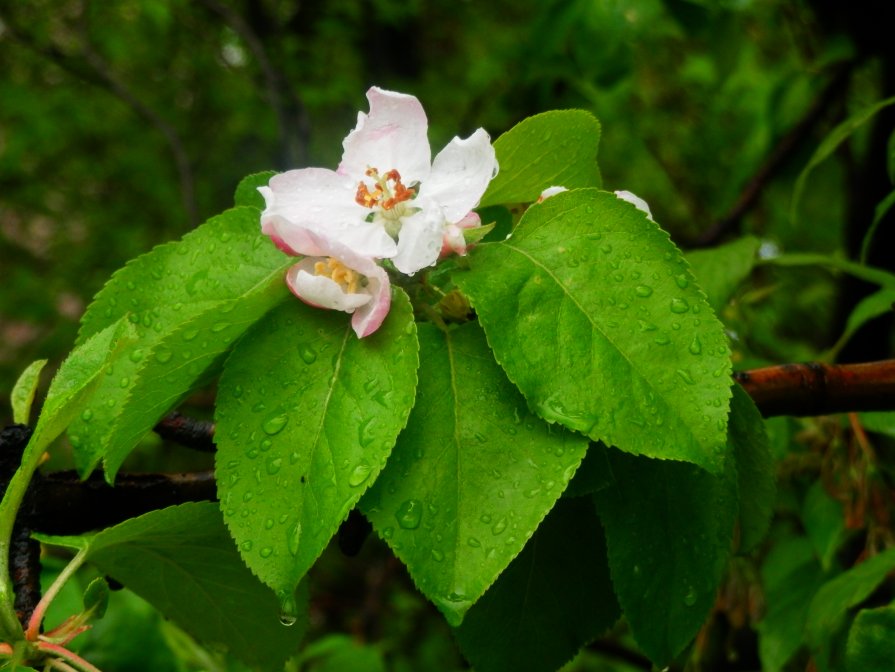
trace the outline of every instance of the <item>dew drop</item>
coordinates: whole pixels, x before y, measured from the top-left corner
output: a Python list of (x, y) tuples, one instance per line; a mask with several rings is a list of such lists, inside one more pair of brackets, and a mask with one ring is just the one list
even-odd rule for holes
[(663, 335), (662, 335), (655, 337), (654, 342), (659, 345), (667, 345), (670, 343), (670, 339), (667, 336)]
[(289, 531), (287, 541), (289, 552), (294, 556), (298, 554), (302, 532), (302, 526), (299, 520)]
[(700, 340), (698, 336), (693, 339), (688, 348), (689, 352), (694, 355), (699, 355), (702, 350), (702, 345)]
[(670, 303), (670, 308), (671, 312), (678, 314), (682, 314), (688, 312), (689, 308), (689, 304), (685, 299), (681, 298), (673, 298)]
[(485, 523), (486, 524), (490, 524), (492, 518), (490, 515), (486, 514), (482, 514), (480, 517), (481, 522)]
[(492, 532), (495, 536), (500, 534), (507, 529), (508, 521), (504, 516), (495, 523), (491, 529)]
[(298, 619), (298, 608), (294, 596), (285, 592), (280, 592), (278, 596), (280, 600), (280, 608), (279, 619), (281, 624), (288, 627), (294, 625)]
[(173, 355), (171, 350), (165, 347), (158, 350), (155, 354), (155, 358), (158, 362), (163, 364), (168, 362), (172, 359)]
[(226, 329), (230, 326), (228, 322), (221, 322), (214, 324), (211, 328), (211, 333), (218, 333)]
[(302, 346), (299, 350), (299, 356), (305, 363), (309, 365), (314, 363), (317, 359), (317, 355), (315, 351), (311, 348), (307, 346)]
[(363, 484), (369, 477), (372, 471), (372, 467), (368, 464), (364, 463), (359, 463), (349, 475), (348, 482), (351, 487), (357, 487)]
[(692, 606), (696, 603), (697, 597), (695, 589), (691, 585), (684, 597), (683, 603), (687, 606)]
[(694, 380), (689, 372), (683, 369), (677, 369), (676, 373), (681, 380), (687, 384), (695, 384), (695, 380)]
[(238, 386), (235, 386), (232, 392), (232, 396), (235, 398), (240, 398), (243, 394), (244, 391), (241, 385), (236, 385)]
[(635, 287), (635, 294), (640, 297), (645, 298), (651, 296), (653, 292), (652, 288), (646, 285), (639, 285)]
[(675, 277), (675, 282), (679, 288), (684, 289), (689, 286), (689, 280), (685, 274), (680, 274)]
[(122, 377), (119, 382), (119, 387), (124, 388), (128, 387), (130, 381), (128, 377)]
[(90, 409), (85, 409), (81, 414), (81, 418), (83, 422), (88, 422), (92, 419), (93, 415), (93, 411)]
[(253, 546), (253, 542), (250, 540), (248, 540), (243, 542), (240, 546), (241, 550), (245, 552), (249, 552), (251, 551)]
[(437, 549), (433, 549), (431, 552), (432, 559), (438, 562), (443, 561), (445, 556), (443, 552)]
[(145, 352), (141, 349), (136, 349), (131, 353), (129, 357), (130, 361), (134, 362), (134, 363), (138, 362), (142, 360)]
[(195, 339), (198, 335), (198, 330), (194, 329), (190, 329), (185, 331), (184, 330), (182, 337), (184, 341), (191, 341)]
[(481, 542), (477, 539), (473, 537), (470, 537), (467, 539), (467, 543), (470, 547), (477, 548), (481, 546)]
[(395, 513), (395, 517), (399, 525), (404, 529), (412, 530), (418, 528), (422, 517), (422, 505), (418, 500), (410, 499), (403, 502)]
[(269, 435), (276, 435), (286, 426), (289, 420), (289, 416), (285, 414), (279, 414), (267, 419), (262, 425), (263, 431)]
[(274, 550), (270, 547), (265, 547), (261, 549), (259, 553), (262, 558), (268, 558), (272, 555), (273, 551)]
[(272, 446), (272, 442), (270, 439), (266, 438), (259, 443), (259, 447), (262, 452), (269, 451)]
[(277, 457), (275, 458), (268, 458), (266, 464), (266, 468), (267, 474), (272, 476), (276, 474), (280, 471), (282, 464), (282, 458)]

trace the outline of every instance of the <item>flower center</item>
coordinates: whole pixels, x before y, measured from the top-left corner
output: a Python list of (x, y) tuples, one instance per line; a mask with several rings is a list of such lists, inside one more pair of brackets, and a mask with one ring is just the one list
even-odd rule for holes
[(393, 210), (398, 204), (412, 199), (417, 195), (418, 185), (405, 186), (398, 171), (394, 169), (388, 171), (381, 175), (377, 168), (369, 167), (364, 174), (373, 180), (372, 191), (364, 181), (359, 181), (355, 199), (358, 204), (371, 209), (377, 207), (384, 211)]
[(366, 286), (366, 277), (346, 266), (340, 261), (332, 257), (328, 257), (325, 261), (319, 261), (314, 264), (314, 275), (327, 277), (335, 281), (347, 294), (356, 294), (359, 286)]

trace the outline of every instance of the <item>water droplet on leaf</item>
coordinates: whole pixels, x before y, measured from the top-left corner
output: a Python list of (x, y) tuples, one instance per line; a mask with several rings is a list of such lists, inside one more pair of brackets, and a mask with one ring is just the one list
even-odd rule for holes
[(398, 523), (402, 528), (411, 530), (419, 527), (422, 515), (422, 505), (418, 500), (410, 499), (402, 503), (396, 512), (395, 517)]

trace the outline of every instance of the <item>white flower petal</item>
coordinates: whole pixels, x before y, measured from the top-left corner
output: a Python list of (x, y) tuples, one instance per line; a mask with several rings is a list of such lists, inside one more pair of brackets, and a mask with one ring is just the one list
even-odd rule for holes
[(634, 205), (638, 209), (645, 213), (649, 219), (654, 221), (649, 205), (645, 201), (629, 191), (615, 191), (614, 194), (620, 199), (628, 202)]
[(279, 247), (288, 253), (298, 255), (322, 256), (321, 250), (310, 245), (306, 233), (310, 231), (328, 238), (337, 238), (361, 255), (380, 258), (392, 256), (396, 250), (395, 243), (381, 227), (365, 220), (370, 211), (355, 202), (357, 184), (333, 171), (319, 168), (308, 168), (290, 171), (274, 176), (267, 187), (260, 187), (259, 191), (265, 198), (266, 206), (261, 218), (262, 232), (270, 236)]
[(559, 186), (552, 186), (543, 190), (537, 200), (538, 203), (543, 202), (545, 199), (563, 192), (568, 191), (567, 187)]
[(312, 306), (352, 313), (362, 306), (371, 302), (372, 298), (370, 294), (364, 293), (346, 293), (338, 283), (328, 277), (314, 274), (313, 265), (321, 259), (308, 257), (291, 267), (287, 273), (286, 280), (290, 289), (298, 298)]
[(428, 180), (421, 184), (420, 196), (434, 199), (440, 204), (448, 221), (455, 222), (461, 219), (478, 204), (489, 183), (497, 173), (498, 166), (494, 149), (490, 142), (490, 137), (483, 129), (479, 129), (467, 139), (455, 138), (435, 157)]
[(382, 174), (393, 169), (398, 170), (405, 185), (418, 181), (423, 181), (429, 176), (431, 152), (427, 136), (428, 122), (422, 106), (416, 97), (372, 87), (367, 93), (370, 106), (369, 114), (359, 113), (357, 126), (343, 141), (343, 156), (337, 172), (359, 182), (369, 167), (377, 168)]
[(387, 315), (390, 308), (391, 296), (390, 282), (387, 274), (380, 266), (375, 266), (375, 269), (366, 274), (368, 285), (365, 290), (371, 296), (371, 301), (358, 308), (354, 313), (351, 323), (358, 337), (363, 338), (377, 330), (381, 325)]
[(474, 212), (470, 212), (466, 217), (456, 223), (448, 224), (444, 229), (443, 242), (440, 257), (444, 257), (452, 253), (464, 256), (467, 254), (468, 248), (464, 234), (464, 230), (481, 227), (481, 221), (479, 215)]
[(415, 207), (418, 203), (424, 207), (418, 212), (402, 219), (402, 226), (399, 236), (397, 253), (392, 260), (396, 268), (404, 274), (412, 274), (423, 268), (433, 265), (437, 260), (442, 247), (444, 231), (446, 222), (440, 208), (434, 203), (420, 203), (420, 197), (414, 201)]

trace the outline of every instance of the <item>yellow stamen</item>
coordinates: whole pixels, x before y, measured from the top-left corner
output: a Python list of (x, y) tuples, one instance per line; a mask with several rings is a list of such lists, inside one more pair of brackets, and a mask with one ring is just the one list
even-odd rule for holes
[(358, 285), (361, 283), (363, 276), (345, 265), (337, 259), (330, 257), (323, 261), (317, 261), (314, 265), (314, 271), (315, 275), (328, 277), (341, 286), (346, 293), (353, 294), (357, 293)]

